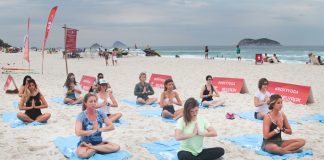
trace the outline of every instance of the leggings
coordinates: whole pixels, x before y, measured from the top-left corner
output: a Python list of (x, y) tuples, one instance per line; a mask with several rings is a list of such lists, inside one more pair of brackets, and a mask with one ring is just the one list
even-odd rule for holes
[(192, 155), (190, 152), (186, 151), (179, 151), (177, 155), (179, 160), (213, 160), (218, 158), (224, 155), (224, 149), (220, 147), (216, 147), (214, 148), (209, 148), (203, 149), (201, 153), (200, 153), (196, 156)]

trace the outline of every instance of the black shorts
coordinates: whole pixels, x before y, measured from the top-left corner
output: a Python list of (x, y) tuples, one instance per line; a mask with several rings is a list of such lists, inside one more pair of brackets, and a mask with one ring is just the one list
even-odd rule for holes
[(174, 106), (172, 105), (168, 105), (170, 106), (165, 106), (163, 107), (163, 111), (166, 110), (171, 113), (174, 114), (175, 113)]
[(257, 119), (258, 119), (257, 116), (258, 112), (254, 112), (254, 118)]
[(36, 108), (29, 110), (28, 110), (24, 113), (30, 118), (34, 120), (36, 120), (37, 117), (43, 114), (41, 113), (40, 109), (34, 109)]

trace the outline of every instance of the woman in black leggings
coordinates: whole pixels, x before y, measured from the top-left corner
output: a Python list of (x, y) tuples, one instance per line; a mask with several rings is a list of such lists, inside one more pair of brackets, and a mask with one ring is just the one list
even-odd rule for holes
[(224, 155), (224, 149), (220, 147), (211, 148), (207, 148), (203, 149), (203, 141), (204, 137), (213, 137), (217, 136), (216, 131), (204, 117), (198, 115), (199, 106), (198, 101), (193, 98), (189, 98), (184, 104), (183, 117), (178, 120), (175, 132), (175, 136), (176, 140), (181, 141), (180, 148), (178, 154), (178, 160), (213, 160), (218, 158)]

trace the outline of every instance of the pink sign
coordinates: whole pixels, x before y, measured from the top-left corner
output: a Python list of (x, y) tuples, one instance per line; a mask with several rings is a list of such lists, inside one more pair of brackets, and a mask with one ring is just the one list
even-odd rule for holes
[(282, 96), (283, 100), (287, 102), (291, 102), (297, 104), (301, 104), (312, 103), (314, 102), (310, 86), (304, 86), (292, 84), (284, 83), (279, 82), (269, 81), (268, 89), (270, 93), (274, 94), (278, 94)]
[(10, 75), (8, 75), (8, 76), (3, 89), (5, 90), (3, 91), (7, 91), (10, 84), (12, 81), (14, 84), (14, 85), (16, 88), (17, 90), (17, 87), (12, 76)]
[(151, 87), (155, 87), (164, 88), (164, 81), (168, 79), (169, 79), (173, 78), (169, 75), (153, 74), (152, 74), (150, 78), (149, 83), (153, 86)]
[(215, 87), (216, 85), (216, 89), (218, 92), (235, 93), (246, 93), (248, 92), (244, 79), (237, 78), (233, 78), (217, 77), (213, 77), (213, 81), (212, 83)]
[(95, 77), (83, 75), (80, 81), (80, 85), (83, 90), (88, 91), (89, 91), (91, 87), (96, 79)]

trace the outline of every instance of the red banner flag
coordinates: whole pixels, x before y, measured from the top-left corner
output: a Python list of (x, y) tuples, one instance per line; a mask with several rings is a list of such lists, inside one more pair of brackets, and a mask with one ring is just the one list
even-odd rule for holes
[(89, 91), (91, 87), (96, 79), (95, 77), (83, 75), (80, 81), (81, 88), (86, 91)]
[(164, 81), (168, 79), (172, 79), (173, 78), (169, 75), (155, 74), (153, 73), (150, 78), (149, 82), (153, 87), (164, 88)]
[(29, 28), (30, 24), (30, 17), (28, 17), (28, 26), (27, 35), (25, 36), (24, 45), (24, 54), (23, 58), (28, 62), (30, 62), (29, 57), (29, 30), (30, 26)]
[(213, 77), (213, 81), (212, 83), (215, 87), (216, 85), (216, 90), (220, 92), (233, 93), (247, 93), (248, 91), (248, 90), (245, 83), (244, 79), (239, 78), (235, 78), (217, 77)]
[(66, 30), (65, 48), (65, 51), (68, 52), (72, 52), (76, 51), (76, 43), (77, 31), (76, 29), (68, 28)]
[(48, 19), (46, 27), (45, 36), (42, 48), (42, 75), (43, 73), (43, 67), (44, 55), (44, 51), (46, 43), (49, 33), (50, 29), (54, 19), (56, 12), (58, 7), (56, 6), (52, 8), (48, 17)]
[(8, 75), (8, 76), (3, 89), (5, 91), (7, 91), (9, 86), (12, 81), (14, 85), (17, 90), (16, 82), (15, 84), (13, 77), (10, 75)]

